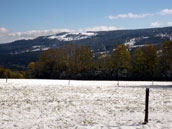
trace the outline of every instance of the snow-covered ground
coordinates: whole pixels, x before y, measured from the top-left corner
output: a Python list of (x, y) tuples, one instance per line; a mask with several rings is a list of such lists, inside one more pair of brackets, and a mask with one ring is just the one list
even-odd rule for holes
[[(69, 128), (72, 129), (172, 129), (172, 88), (150, 88), (150, 94), (149, 123), (145, 125), (141, 124), (144, 120), (145, 89), (141, 86), (149, 85), (163, 86), (168, 85), (172, 85), (172, 82), (149, 82), (107, 81), (86, 81), (52, 80), (19, 80), (11, 79), (7, 81), (7, 84), (5, 79), (0, 79), (0, 129), (44, 129), (52, 128), (59, 129)], [(131, 87), (129, 86), (139, 86), (141, 87)]]

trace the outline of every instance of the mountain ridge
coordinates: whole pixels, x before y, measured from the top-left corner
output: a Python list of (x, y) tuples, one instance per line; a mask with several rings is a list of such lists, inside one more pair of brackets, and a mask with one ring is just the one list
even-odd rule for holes
[[(151, 43), (154, 45), (159, 45), (164, 42), (167, 41), (171, 41), (172, 39), (172, 27), (165, 27), (161, 28), (157, 28), (137, 29), (125, 30), (103, 31), (92, 31), (76, 33), (66, 32), (62, 32), (57, 34), (45, 36), (41, 36), (34, 39), (24, 40), (19, 40), (9, 43), (4, 44), (0, 44), (0, 65), (2, 65), (8, 68), (9, 66), (9, 68), (13, 65), (17, 65), (21, 66), (26, 67), (29, 62), (32, 61), (36, 61), (39, 55), (42, 51), (47, 50), (50, 48), (62, 47), (63, 45), (68, 44), (85, 45), (87, 46), (96, 54), (103, 52), (107, 52), (108, 53), (112, 52), (115, 47), (120, 44), (124, 44), (128, 46), (128, 48), (132, 49), (143, 46), (146, 43)], [(27, 57), (27, 61), (26, 59), (25, 57)]]

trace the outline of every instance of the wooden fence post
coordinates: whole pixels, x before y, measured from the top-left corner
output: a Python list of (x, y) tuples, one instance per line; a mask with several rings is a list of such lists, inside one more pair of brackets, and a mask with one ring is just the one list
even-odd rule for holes
[(68, 87), (70, 84), (70, 79), (68, 82)]
[(148, 123), (148, 115), (149, 111), (148, 113), (149, 109), (149, 88), (146, 88), (146, 92), (145, 103), (145, 119), (143, 124), (144, 124)]
[(119, 79), (117, 82), (117, 86), (119, 86)]
[(8, 80), (8, 76), (6, 74), (6, 84)]

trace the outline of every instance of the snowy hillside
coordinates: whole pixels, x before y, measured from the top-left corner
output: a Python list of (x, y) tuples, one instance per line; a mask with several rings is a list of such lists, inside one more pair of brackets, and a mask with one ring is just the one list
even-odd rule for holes
[[(135, 86), (152, 85), (152, 82), (129, 82), (123, 81), (119, 82), (115, 81), (80, 81), (58, 80), (10, 80), (6, 83), (6, 79), (0, 79), (0, 117), (0, 127), (4, 129), (23, 129), (38, 128), (45, 129), (50, 128), (55, 129), (53, 128), (65, 129), (63, 128), (71, 129), (75, 128), (76, 129), (172, 129), (172, 95), (171, 97), (172, 88), (167, 89), (161, 88), (156, 88), (150, 89), (150, 106), (149, 123), (145, 125), (141, 124), (144, 120), (145, 88), (131, 88), (127, 86)], [(171, 82), (153, 82), (154, 85), (171, 85)]]
[(49, 39), (56, 39), (62, 41), (69, 41), (78, 40), (90, 38), (97, 35), (96, 33), (92, 32), (87, 32), (77, 33), (65, 32), (63, 33), (56, 34), (54, 35), (48, 36)]

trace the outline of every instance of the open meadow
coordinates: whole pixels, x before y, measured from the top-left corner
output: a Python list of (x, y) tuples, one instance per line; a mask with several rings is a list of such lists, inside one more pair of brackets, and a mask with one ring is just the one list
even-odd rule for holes
[[(52, 80), (33, 80), (19, 79), (21, 80), (9, 79), (6, 83), (6, 79), (0, 79), (0, 129), (50, 129), (48, 128), (57, 129), (101, 129), (172, 129), (172, 87), (164, 88), (150, 88), (149, 107), (149, 123), (145, 125), (141, 124), (144, 122), (145, 96), (145, 88), (142, 86), (149, 85), (160, 85), (158, 86), (172, 85), (172, 82), (152, 82), (116, 81), (96, 81)], [(128, 87), (130, 86), (140, 86), (138, 87)]]

